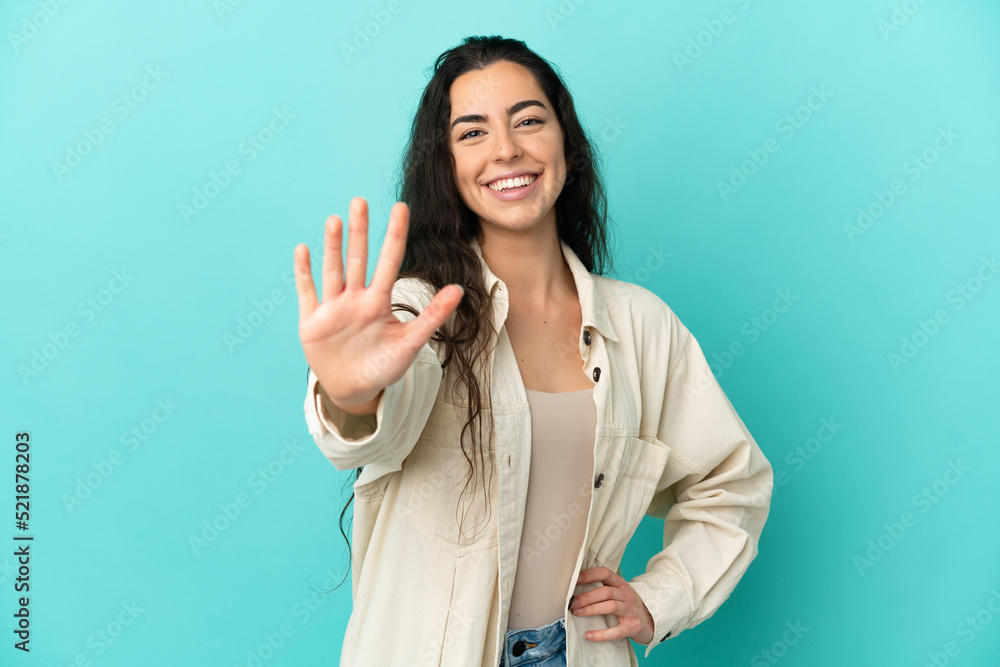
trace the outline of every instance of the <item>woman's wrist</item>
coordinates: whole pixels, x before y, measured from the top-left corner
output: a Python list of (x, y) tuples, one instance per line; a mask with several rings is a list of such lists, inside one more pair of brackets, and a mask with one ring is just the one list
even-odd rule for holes
[(374, 397), (363, 402), (359, 403), (344, 402), (335, 400), (328, 395), (320, 384), (319, 387), (320, 390), (331, 405), (344, 412), (351, 415), (362, 416), (376, 413), (379, 400), (385, 389), (380, 390)]

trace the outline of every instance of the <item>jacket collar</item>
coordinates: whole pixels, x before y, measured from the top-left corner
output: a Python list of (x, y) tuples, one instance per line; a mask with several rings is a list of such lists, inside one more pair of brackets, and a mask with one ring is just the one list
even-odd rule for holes
[[(605, 338), (617, 342), (618, 338), (604, 296), (595, 279), (594, 275), (589, 272), (571, 248), (560, 237), (560, 245), (563, 256), (572, 273), (581, 307), (583, 327), (593, 327)], [(507, 287), (491, 270), (483, 258), (478, 240), (473, 237), (472, 246), (481, 264), (486, 291), (492, 299), (496, 285)], [(507, 291), (505, 288), (502, 299), (506, 300)]]

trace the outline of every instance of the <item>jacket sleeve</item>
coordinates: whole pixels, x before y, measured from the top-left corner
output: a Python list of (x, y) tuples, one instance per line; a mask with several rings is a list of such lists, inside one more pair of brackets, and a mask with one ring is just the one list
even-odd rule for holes
[[(361, 416), (347, 413), (334, 406), (320, 385), (314, 372), (310, 368), (304, 409), (305, 419), (310, 433), (321, 451), (338, 470), (347, 470), (369, 465), (379, 475), (401, 469), (403, 461), (413, 448), (425, 425), (435, 401), (442, 378), (442, 369), (436, 349), (429, 340), (422, 347), (414, 361), (399, 380), (385, 388), (379, 400), (374, 414)], [(392, 302), (406, 302), (420, 312), (430, 301), (431, 295), (412, 287), (412, 283), (397, 281), (392, 290)], [(393, 314), (401, 321), (412, 321), (416, 316), (404, 310), (394, 310)]]
[(670, 358), (656, 438), (671, 448), (669, 460), (646, 514), (664, 519), (663, 549), (648, 561), (645, 572), (628, 582), (646, 605), (654, 621), (654, 634), (644, 653), (647, 658), (653, 647), (710, 617), (729, 596), (758, 552), (758, 542), (769, 511), (773, 482), (772, 469), (715, 378), (696, 339), (670, 311)]

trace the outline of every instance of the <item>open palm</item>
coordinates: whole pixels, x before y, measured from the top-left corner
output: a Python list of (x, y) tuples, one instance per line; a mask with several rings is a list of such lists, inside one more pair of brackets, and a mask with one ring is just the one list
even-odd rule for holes
[(420, 315), (410, 322), (401, 322), (391, 311), (391, 294), (403, 258), (409, 222), (409, 207), (398, 201), (392, 208), (385, 238), (371, 284), (366, 287), (368, 217), (367, 204), (363, 198), (357, 197), (351, 200), (345, 274), (342, 252), (342, 220), (335, 214), (326, 221), (322, 275), (322, 303), (318, 301), (312, 277), (308, 247), (302, 243), (295, 247), (294, 269), (300, 312), (299, 333), (306, 360), (329, 397), (340, 407), (361, 406), (375, 399), (383, 389), (401, 378), (422, 347), (457, 307), (464, 293), (458, 285), (449, 285), (439, 291)]

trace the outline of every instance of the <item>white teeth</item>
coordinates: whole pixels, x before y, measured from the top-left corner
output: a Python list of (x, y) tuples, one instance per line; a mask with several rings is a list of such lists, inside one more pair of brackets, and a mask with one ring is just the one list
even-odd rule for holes
[(488, 187), (496, 191), (502, 191), (517, 187), (529, 185), (538, 177), (534, 175), (525, 175), (509, 179), (504, 179), (488, 184)]

